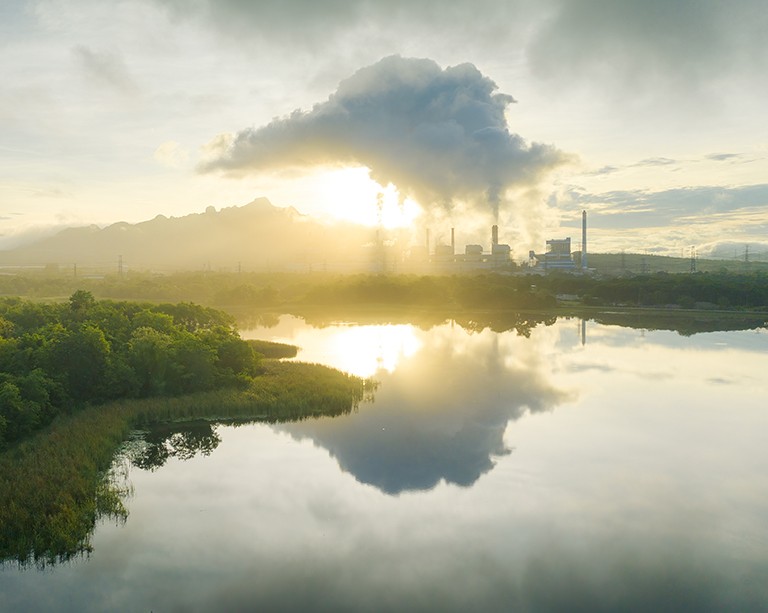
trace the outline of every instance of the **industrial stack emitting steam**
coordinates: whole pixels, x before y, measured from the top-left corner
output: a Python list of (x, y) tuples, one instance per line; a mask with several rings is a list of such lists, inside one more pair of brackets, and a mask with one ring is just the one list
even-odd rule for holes
[(371, 178), (383, 186), (393, 183), (402, 198), (412, 198), (425, 210), (451, 211), (458, 203), (467, 214), (484, 213), (498, 222), (500, 207), (505, 204), (505, 193), (514, 188), (533, 188), (549, 172), (571, 158), (550, 144), (528, 143), (519, 135), (509, 131), (505, 111), (515, 99), (497, 91), (497, 85), (469, 62), (443, 69), (430, 59), (405, 58), (394, 55), (362, 69), (340, 83), (335, 93), (308, 111), (297, 110), (266, 125), (216, 137), (207, 147), (209, 158), (199, 166), (202, 172), (218, 171), (237, 176), (279, 168), (327, 165), (363, 166), (369, 169)]

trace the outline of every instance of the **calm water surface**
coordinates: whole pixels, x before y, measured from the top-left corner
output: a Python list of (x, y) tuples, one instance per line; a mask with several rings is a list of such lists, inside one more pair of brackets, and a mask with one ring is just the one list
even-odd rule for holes
[(184, 461), (173, 457), (154, 471), (123, 464), (134, 493), (126, 502), (131, 515), (123, 526), (104, 522), (96, 529), (91, 557), (40, 571), (6, 566), (0, 573), (0, 609), (76, 611), (401, 610), (689, 610), (768, 610), (768, 331), (703, 333), (690, 337), (564, 320), (534, 329), (528, 339), (513, 332), (472, 331), (448, 323), (425, 330), (411, 325), (335, 325), (316, 329), (285, 315), (275, 327), (244, 331), (245, 337), (287, 341), (301, 346), (300, 360), (325, 363), (380, 382), (374, 400), (348, 416), (277, 425), (215, 426), (219, 446)]

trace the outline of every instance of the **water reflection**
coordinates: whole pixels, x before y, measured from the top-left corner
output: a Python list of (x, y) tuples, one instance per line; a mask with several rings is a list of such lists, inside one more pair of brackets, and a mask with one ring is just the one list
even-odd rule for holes
[(133, 465), (141, 469), (154, 470), (162, 466), (171, 458), (182, 460), (188, 460), (198, 455), (208, 456), (220, 443), (222, 438), (216, 433), (216, 426), (209, 421), (200, 420), (178, 424), (157, 424), (149, 430), (140, 433), (125, 450), (126, 455)]
[[(0, 572), (0, 610), (364, 611), (512, 611), (764, 611), (768, 602), (768, 455), (763, 438), (768, 427), (765, 332), (711, 333), (687, 337), (674, 332), (647, 332), (587, 322), (588, 344), (581, 345), (582, 321), (570, 320), (534, 327), (528, 339), (514, 331), (495, 333), (487, 326), (440, 325), (405, 330), (389, 348), (385, 326), (375, 338), (396, 360), (377, 360), (381, 346), (358, 345), (378, 366), (376, 401), (342, 417), (281, 425), (214, 426), (195, 435), (157, 437), (151, 457), (167, 457), (161, 470), (133, 470), (129, 520), (124, 526), (100, 525), (95, 535), (92, 558), (41, 574), (10, 569)], [(333, 355), (319, 345), (350, 327), (337, 325), (313, 330), (299, 320), (281, 321), (264, 335), (282, 336), (303, 348), (300, 360)]]
[[(374, 402), (363, 402), (356, 413), (343, 420), (329, 418), (279, 424), (273, 427), (298, 439), (309, 439), (330, 452), (343, 470), (353, 475), (359, 482), (374, 486), (390, 495), (409, 490), (428, 490), (443, 482), (469, 487), (494, 466), (496, 459), (511, 452), (503, 440), (508, 424), (528, 412), (535, 413), (550, 410), (574, 395), (547, 382), (546, 363), (530, 344), (516, 337), (530, 333), (530, 328), (499, 336), (484, 326), (467, 325), (467, 329), (452, 323), (438, 326), (427, 332), (405, 325), (330, 326), (323, 329), (302, 329), (313, 338), (302, 351), (301, 360), (329, 362), (356, 375), (374, 375), (379, 385)], [(210, 453), (221, 442), (213, 425), (203, 422), (161, 425), (146, 433), (140, 444), (130, 454), (134, 466), (154, 470), (171, 458), (182, 460)]]
[[(458, 326), (442, 325), (425, 334), (416, 332), (418, 350), (400, 354), (396, 369), (382, 368), (375, 375), (380, 384), (374, 404), (361, 406), (358, 413), (346, 420), (320, 420), (278, 426), (298, 438), (307, 437), (328, 450), (338, 461), (342, 469), (353, 474), (358, 481), (372, 485), (389, 494), (396, 494), (406, 490), (426, 490), (443, 481), (468, 487), (493, 467), (496, 457), (510, 453), (503, 440), (509, 420), (516, 420), (527, 411), (538, 412), (552, 409), (571, 396), (548, 382), (544, 362), (524, 343), (515, 341), (515, 335), (497, 335), (489, 331), (473, 334)], [(382, 326), (381, 337), (388, 338), (388, 327)]]

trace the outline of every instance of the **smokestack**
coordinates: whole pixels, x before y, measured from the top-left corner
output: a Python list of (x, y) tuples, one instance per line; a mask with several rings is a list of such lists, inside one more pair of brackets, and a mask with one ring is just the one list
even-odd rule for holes
[(582, 245), (581, 264), (582, 270), (587, 270), (587, 214), (586, 210), (583, 210), (582, 215)]
[(452, 255), (455, 255), (455, 232), (454, 228), (451, 228), (451, 249)]
[(429, 255), (430, 239), (430, 231), (428, 227), (426, 230), (426, 247), (427, 255)]
[(492, 245), (497, 245), (498, 243), (498, 226), (493, 224), (492, 229)]

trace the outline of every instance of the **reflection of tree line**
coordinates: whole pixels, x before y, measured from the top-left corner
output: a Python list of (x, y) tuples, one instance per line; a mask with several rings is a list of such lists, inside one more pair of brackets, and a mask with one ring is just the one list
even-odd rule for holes
[(292, 314), (299, 316), (313, 327), (320, 328), (338, 325), (340, 319), (354, 321), (356, 325), (379, 325), (398, 324), (411, 325), (426, 331), (450, 321), (470, 332), (479, 332), (486, 329), (498, 332), (516, 331), (520, 336), (529, 337), (532, 330), (539, 325), (549, 326), (556, 322), (558, 316), (552, 312), (535, 312), (511, 310), (489, 310), (473, 309), (449, 310), (444, 308), (426, 309), (363, 309), (359, 307), (350, 306), (342, 308), (306, 308), (294, 311)]
[[(629, 309), (605, 311), (575, 307), (556, 311), (537, 312), (510, 310), (446, 310), (378, 309), (370, 310), (349, 306), (344, 308), (304, 309), (294, 312), (311, 325), (320, 328), (337, 325), (340, 319), (347, 319), (361, 325), (411, 324), (427, 331), (450, 320), (469, 332), (478, 332), (487, 329), (500, 333), (514, 330), (518, 335), (528, 338), (535, 327), (553, 325), (559, 317), (577, 317), (603, 324), (638, 329), (675, 331), (686, 336), (704, 332), (749, 330), (768, 326), (766, 314), (743, 312), (722, 312), (666, 310), (643, 310)], [(274, 326), (280, 322), (276, 318)]]
[(767, 325), (766, 315), (751, 315), (747, 313), (737, 314), (712, 314), (704, 312), (685, 313), (673, 312), (638, 312), (592, 313), (585, 316), (601, 324), (610, 325), (615, 325), (637, 329), (675, 331), (684, 336), (690, 336), (698, 333), (722, 331), (733, 331), (757, 329)]
[(133, 446), (128, 456), (133, 465), (142, 469), (153, 470), (162, 466), (170, 459), (189, 460), (199, 454), (205, 456), (213, 452), (221, 442), (221, 438), (216, 432), (215, 427), (211, 422), (202, 420), (180, 424), (159, 424), (144, 432), (140, 446)]
[[(58, 419), (50, 426), (0, 454), (0, 560), (43, 565), (65, 560), (91, 550), (90, 539), (98, 519), (109, 517), (123, 519), (128, 515), (123, 503), (126, 485), (105, 472), (113, 461), (115, 452), (134, 427), (147, 429), (155, 423), (207, 419), (244, 422), (254, 420), (271, 422), (300, 420), (319, 415), (340, 415), (351, 411), (374, 392), (374, 384), (321, 365), (266, 360), (262, 374), (245, 386), (183, 396), (125, 400), (101, 406), (92, 406)], [(210, 453), (219, 442), (213, 426), (200, 423), (197, 428), (155, 430), (138, 461), (146, 467), (158, 466), (172, 457), (187, 458), (197, 453)]]

